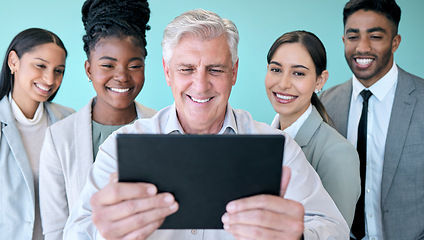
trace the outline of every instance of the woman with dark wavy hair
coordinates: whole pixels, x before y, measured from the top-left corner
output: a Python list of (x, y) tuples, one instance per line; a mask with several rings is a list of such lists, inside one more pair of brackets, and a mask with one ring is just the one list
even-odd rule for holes
[(74, 110), (51, 102), (62, 82), (64, 72), (67, 53), (63, 43), (57, 35), (47, 30), (38, 28), (31, 28), (23, 31), (14, 37), (6, 52), (0, 75), (0, 122), (1, 126), (0, 139), (0, 235), (2, 239), (43, 239), (41, 226), (38, 189), (40, 152), (47, 127), (53, 123), (71, 114)]
[(85, 64), (86, 73), (96, 92), (96, 96), (92, 98), (88, 104), (76, 113), (52, 126), (46, 132), (46, 137), (41, 154), (40, 175), (41, 212), (43, 228), (46, 239), (63, 239), (63, 230), (70, 211), (74, 205), (85, 183), (88, 171), (95, 159), (99, 147), (108, 136), (115, 130), (138, 119), (152, 116), (157, 112), (134, 101), (144, 85), (144, 76), (145, 58), (147, 54), (145, 31), (151, 28), (147, 25), (150, 15), (150, 11), (147, 1), (137, 0), (87, 0), (82, 7), (82, 19), (86, 33), (83, 37), (84, 47), (87, 57)]

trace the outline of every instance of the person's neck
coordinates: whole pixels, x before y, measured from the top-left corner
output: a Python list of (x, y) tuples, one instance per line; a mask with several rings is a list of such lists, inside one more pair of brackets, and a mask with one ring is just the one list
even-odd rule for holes
[(389, 73), (393, 66), (393, 57), (389, 62), (384, 68), (380, 70), (381, 71), (371, 78), (367, 79), (362, 79), (358, 78), (355, 74), (355, 76), (360, 83), (366, 88), (370, 88), (370, 87), (381, 79)]
[(22, 112), (27, 119), (33, 119), (40, 102), (34, 101), (25, 101), (21, 99), (18, 97), (15, 98), (13, 94), (12, 93), (12, 98), (13, 100)]
[(280, 130), (283, 130), (287, 128), (292, 125), (295, 121), (296, 120), (289, 119), (291, 120), (286, 119), (283, 115), (280, 115), (279, 120), (280, 126)]
[(305, 113), (308, 108), (307, 107), (301, 112), (290, 114), (282, 115), (284, 114), (279, 114), (280, 131), (281, 130), (283, 130), (289, 127), (295, 122)]
[(369, 88), (379, 80), (382, 78), (370, 79), (361, 79), (357, 78), (360, 83), (366, 88), (368, 89)]
[(137, 117), (137, 113), (135, 107), (135, 102), (126, 108), (122, 109), (117, 109), (107, 105), (96, 102), (92, 109), (92, 119), (96, 122), (105, 125), (125, 125), (130, 123)]
[(224, 117), (219, 121), (215, 121), (214, 123), (210, 124), (201, 124), (193, 122), (188, 123), (187, 121), (182, 120), (179, 118), (180, 123), (183, 129), (186, 134), (215, 134), (219, 133), (222, 128), (224, 122), (225, 116), (224, 114)]

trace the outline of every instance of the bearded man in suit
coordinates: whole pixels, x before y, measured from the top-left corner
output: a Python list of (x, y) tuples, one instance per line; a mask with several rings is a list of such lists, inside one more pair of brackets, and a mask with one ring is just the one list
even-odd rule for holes
[(358, 202), (350, 239), (424, 239), (424, 231), (424, 149), (424, 80), (406, 72), (395, 64), (394, 55), (402, 39), (398, 32), (401, 10), (394, 0), (351, 0), (346, 4), (343, 12), (345, 57), (348, 64), (353, 73), (352, 79), (323, 92), (320, 97), (334, 123), (336, 129), (357, 147), (361, 160), (362, 197)]

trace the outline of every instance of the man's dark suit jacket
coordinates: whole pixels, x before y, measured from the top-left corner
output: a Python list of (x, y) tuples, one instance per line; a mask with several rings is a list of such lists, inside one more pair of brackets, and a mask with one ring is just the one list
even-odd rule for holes
[[(410, 74), (399, 68), (397, 85), (390, 120), (385, 147), (381, 191), (381, 205), (384, 239), (403, 239), (407, 240), (418, 239), (424, 239), (424, 79)], [(347, 129), (348, 117), (352, 92), (352, 79), (323, 92), (320, 97), (334, 123), (336, 128), (343, 136), (347, 137)]]

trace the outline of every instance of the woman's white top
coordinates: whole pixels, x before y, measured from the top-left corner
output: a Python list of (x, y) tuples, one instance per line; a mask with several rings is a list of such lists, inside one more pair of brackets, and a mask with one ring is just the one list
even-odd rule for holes
[(40, 212), (39, 203), (39, 193), (38, 189), (39, 175), (39, 161), (40, 153), (44, 138), (46, 129), (49, 125), (47, 115), (45, 112), (43, 103), (40, 103), (37, 109), (33, 118), (28, 120), (19, 107), (11, 97), (9, 97), (13, 114), (16, 120), (16, 125), (20, 133), (24, 147), (26, 151), (30, 163), (34, 178), (35, 202), (35, 218), (33, 236), (33, 240), (40, 240), (44, 239), (42, 232)]

